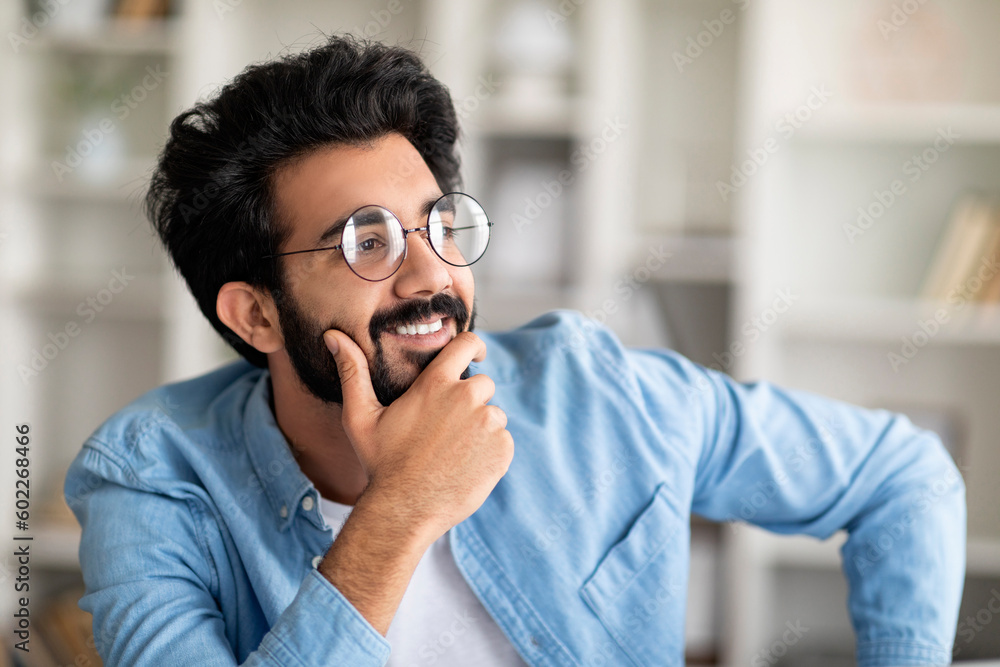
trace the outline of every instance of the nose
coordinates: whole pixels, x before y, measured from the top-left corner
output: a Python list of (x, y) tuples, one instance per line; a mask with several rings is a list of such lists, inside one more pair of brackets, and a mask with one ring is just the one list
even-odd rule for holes
[(448, 266), (434, 251), (425, 235), (427, 232), (409, 232), (406, 239), (407, 246), (406, 257), (395, 276), (394, 290), (400, 298), (424, 297), (428, 298), (451, 287), (452, 277)]

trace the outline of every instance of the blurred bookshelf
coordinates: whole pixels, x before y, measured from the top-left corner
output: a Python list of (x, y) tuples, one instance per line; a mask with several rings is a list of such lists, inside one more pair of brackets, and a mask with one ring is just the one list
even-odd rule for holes
[[(1000, 86), (992, 75), (1000, 53), (985, 27), (1000, 21), (1000, 5), (972, 0), (921, 3), (919, 12), (892, 16), (892, 2), (795, 3), (789, 0), (763, 0), (745, 10), (736, 154), (763, 163), (749, 166), (734, 196), (734, 225), (742, 250), (733, 265), (735, 286), (730, 341), (743, 341), (740, 325), (764, 314), (780, 290), (790, 291), (795, 300), (735, 362), (733, 372), (740, 380), (764, 379), (858, 404), (907, 413), (917, 425), (937, 431), (963, 473), (969, 507), (966, 581), (963, 615), (1000, 581), (1000, 494), (993, 478), (1000, 465), (995, 435), (999, 426), (994, 398), (1000, 391), (1000, 312), (986, 285), (994, 276), (973, 280), (982, 258), (1000, 249), (1000, 218), (972, 220), (962, 210), (972, 193), (988, 202), (1000, 193)], [(780, 537), (746, 526), (724, 533), (727, 571), (724, 662), (734, 665), (772, 645), (790, 617), (816, 629), (776, 664), (852, 664), (854, 647), (843, 579), (831, 575), (839, 571), (842, 533), (824, 542), (802, 537)], [(1000, 645), (981, 632), (960, 650), (962, 660), (1000, 656)], [(796, 587), (810, 580), (811, 596), (801, 596)]]
[[(944, 25), (945, 48), (934, 40), (917, 62), (947, 61), (960, 69), (930, 68), (932, 82), (893, 69), (908, 53), (885, 53), (875, 21), (892, 3), (699, 0), (556, 3), (539, 0), (413, 0), (392, 14), (384, 2), (331, 3), (309, 0), (273, 4), (181, 1), (147, 4), (148, 17), (126, 19), (99, 2), (77, 0), (64, 6), (83, 13), (41, 28), (18, 49), (0, 53), (0, 70), (15, 93), (0, 101), (0, 322), (0, 351), (5, 361), (0, 400), (5, 423), (30, 421), (47, 450), (32, 461), (40, 495), (49, 500), (60, 491), (65, 468), (91, 430), (117, 409), (148, 388), (205, 371), (234, 358), (201, 315), (166, 260), (140, 210), (140, 199), (170, 118), (253, 62), (316, 42), (316, 31), (351, 31), (416, 48), (449, 88), (460, 113), (465, 189), (481, 200), (496, 225), (488, 256), (475, 267), (480, 329), (511, 328), (546, 310), (569, 306), (600, 317), (629, 345), (669, 346), (707, 366), (743, 335), (739, 328), (788, 286), (799, 296), (793, 308), (727, 369), (740, 379), (763, 378), (875, 407), (928, 406), (958, 413), (970, 506), (969, 601), (1000, 579), (1000, 496), (990, 477), (1000, 466), (994, 435), (1000, 428), (995, 402), (1000, 374), (1000, 320), (992, 303), (968, 303), (900, 372), (892, 372), (885, 356), (941, 305), (919, 293), (957, 200), (967, 191), (1000, 192), (1000, 84), (994, 78), (1000, 55), (988, 26), (998, 24), (998, 7), (982, 0), (936, 3), (910, 26)], [(851, 664), (847, 611), (832, 619), (816, 594), (814, 611), (789, 583), (804, 572), (822, 572), (835, 597), (839, 545), (702, 522), (694, 519), (687, 655), (692, 664), (743, 664), (774, 641), (788, 603), (819, 620), (814, 642), (780, 663)], [(930, 170), (852, 243), (843, 231), (864, 207), (949, 125), (959, 135)], [(53, 600), (79, 584), (76, 523), (54, 510), (38, 530)], [(720, 196), (719, 184), (774, 132), (776, 120), (799, 109), (815, 86), (825, 84), (833, 94), (730, 196)], [(16, 371), (72, 320), (82, 332), (36, 376), (24, 380)], [(107, 116), (115, 123), (102, 148), (61, 178), (53, 168)], [(88, 323), (76, 310), (124, 267), (134, 279)], [(39, 11), (37, 5), (13, 2), (0, 9), (3, 24), (16, 32)], [(692, 39), (724, 16), (723, 29), (690, 62), (676, 61)], [(638, 273), (653, 250), (667, 257), (655, 270)], [(989, 655), (989, 643), (966, 648), (962, 658)], [(638, 280), (626, 298), (614, 287), (630, 275)]]
[[(182, 346), (206, 368), (227, 358), (211, 337), (187, 335), (178, 343), (176, 321), (189, 318), (194, 303), (168, 298), (178, 282), (141, 211), (141, 196), (175, 110), (176, 65), (185, 58), (178, 39), (182, 19), (178, 7), (159, 1), (82, 2), (68, 3), (8, 2), (0, 12), (9, 45), (0, 55), (0, 65), (9, 91), (0, 105), (4, 153), (0, 161), (0, 239), (0, 337), (4, 344), (0, 403), (4, 424), (30, 423), (34, 442), (31, 459), (32, 613), (35, 622), (29, 665), (101, 664), (89, 640), (90, 617), (77, 607), (83, 584), (78, 563), (79, 527), (61, 497), (64, 472), (86, 437), (106, 418), (140, 393), (187, 372), (170, 354), (173, 344)], [(5, 612), (13, 601), (8, 597), (2, 603)]]

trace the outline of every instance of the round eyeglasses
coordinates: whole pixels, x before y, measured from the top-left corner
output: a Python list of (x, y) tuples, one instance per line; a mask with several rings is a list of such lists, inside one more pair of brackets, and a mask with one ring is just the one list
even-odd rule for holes
[(491, 222), (480, 204), (471, 196), (458, 192), (443, 194), (430, 206), (425, 226), (407, 230), (391, 211), (379, 205), (363, 206), (352, 213), (342, 225), (339, 245), (267, 255), (263, 259), (313, 252), (341, 250), (348, 265), (355, 274), (367, 281), (380, 281), (390, 277), (398, 270), (406, 256), (406, 236), (412, 232), (426, 232), (425, 237), (438, 257), (452, 266), (464, 267), (473, 264), (482, 257), (489, 243)]

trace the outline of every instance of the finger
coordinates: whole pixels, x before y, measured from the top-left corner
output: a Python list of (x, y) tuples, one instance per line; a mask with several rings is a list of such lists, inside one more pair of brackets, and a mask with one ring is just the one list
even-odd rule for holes
[(491, 416), (499, 425), (501, 429), (505, 429), (507, 424), (508, 419), (506, 414), (502, 409), (497, 406), (489, 404), (484, 407), (489, 411)]
[(476, 334), (469, 332), (461, 332), (448, 343), (427, 367), (425, 371), (434, 374), (441, 374), (448, 378), (457, 379), (468, 366), (471, 361), (482, 361), (486, 355), (486, 345)]
[(461, 383), (466, 391), (470, 393), (471, 397), (475, 404), (485, 403), (491, 399), (495, 392), (495, 383), (486, 374), (477, 374), (469, 378)]
[(324, 332), (324, 341), (335, 359), (343, 392), (343, 418), (346, 423), (361, 417), (368, 416), (382, 408), (373, 389), (367, 360), (363, 352), (349, 336), (335, 329)]

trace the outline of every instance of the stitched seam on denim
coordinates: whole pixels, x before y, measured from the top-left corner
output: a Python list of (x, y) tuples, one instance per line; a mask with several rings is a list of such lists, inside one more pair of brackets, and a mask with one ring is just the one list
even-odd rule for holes
[(930, 653), (939, 652), (948, 652), (948, 650), (939, 646), (902, 639), (882, 639), (878, 640), (873, 640), (859, 641), (857, 646), (859, 651), (863, 648), (873, 649), (870, 652), (877, 655), (883, 655), (897, 653), (895, 649), (904, 648), (911, 648)]
[[(139, 488), (154, 493), (160, 493), (154, 489), (144, 484), (135, 472), (126, 458), (118, 455), (110, 443), (93, 434), (84, 444), (84, 448), (88, 448), (106, 458), (117, 466), (124, 477)], [(140, 442), (153, 427), (171, 423), (156, 413), (151, 413), (130, 424), (125, 433), (126, 446), (129, 454), (133, 454), (138, 448)]]
[(306, 663), (302, 662), (299, 658), (283, 640), (276, 634), (272, 634), (272, 642), (276, 648), (280, 648), (282, 655), (278, 655), (265, 646), (263, 640), (257, 649), (263, 652), (273, 659), (278, 665), (287, 665), (287, 659), (294, 659), (296, 667), (309, 667)]
[[(348, 623), (359, 628), (361, 632), (360, 644), (374, 657), (383, 653), (388, 643), (346, 597), (340, 590), (316, 570), (312, 568), (306, 576), (313, 576), (318, 579), (317, 583), (320, 587), (323, 595), (332, 597), (335, 604), (342, 608), (340, 614), (346, 618)], [(326, 584), (335, 590), (330, 591), (325, 589)]]
[(592, 611), (598, 618), (602, 626), (612, 637), (633, 664), (637, 667), (643, 666), (637, 655), (634, 654), (632, 648), (632, 642), (618, 632), (615, 624), (608, 621), (603, 613), (601, 613), (602, 605), (598, 604), (585, 586), (581, 591)]
[(221, 586), (217, 568), (208, 543), (207, 533), (205, 533), (203, 523), (208, 521), (207, 516), (192, 498), (189, 498), (184, 500), (188, 510), (191, 515), (199, 547), (202, 551), (206, 562), (208, 564), (210, 575), (209, 590), (213, 597), (218, 602), (221, 596)]
[[(671, 542), (675, 539), (677, 534), (673, 533), (665, 538), (657, 548), (652, 551), (630, 577), (619, 588), (618, 592), (613, 596), (609, 598), (609, 602), (614, 602), (624, 591), (628, 589), (635, 580), (648, 568), (650, 564), (666, 547)], [(640, 514), (639, 520), (645, 518), (646, 511), (653, 511), (654, 506), (650, 505), (645, 511)], [(654, 495), (653, 503), (659, 502), (657, 499), (660, 494), (661, 483)], [(634, 536), (626, 535), (619, 544), (624, 544), (629, 538)], [(614, 550), (614, 546), (608, 557), (612, 557)], [(664, 498), (663, 502), (667, 502)]]

